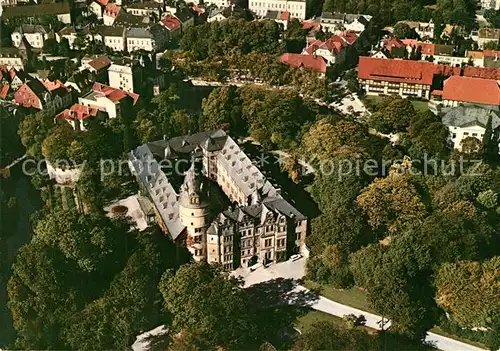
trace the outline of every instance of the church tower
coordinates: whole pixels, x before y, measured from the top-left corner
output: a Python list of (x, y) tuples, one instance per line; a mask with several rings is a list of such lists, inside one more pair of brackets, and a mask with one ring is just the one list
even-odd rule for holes
[(210, 224), (209, 217), (209, 205), (208, 192), (202, 180), (202, 177), (196, 166), (194, 160), (191, 167), (185, 174), (184, 182), (181, 188), (180, 194), (179, 209), (180, 221), (186, 228), (187, 234), (186, 245), (196, 261), (200, 261), (207, 258), (206, 235), (206, 230)]

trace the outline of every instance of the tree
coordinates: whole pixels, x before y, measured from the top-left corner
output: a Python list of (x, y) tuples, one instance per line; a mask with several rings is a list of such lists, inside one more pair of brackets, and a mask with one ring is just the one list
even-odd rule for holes
[(426, 248), (418, 245), (413, 236), (404, 234), (395, 237), (382, 256), (381, 263), (373, 269), (373, 277), (367, 287), (369, 300), (373, 307), (384, 316), (388, 316), (392, 322), (391, 330), (415, 340), (421, 340), (425, 337), (426, 331), (435, 324), (437, 317), (437, 310), (434, 300), (434, 292), (431, 279), (431, 260), (430, 255)]
[(463, 139), (462, 139), (460, 143), (461, 149), (462, 147), (462, 152), (466, 153), (467, 154), (476, 154), (483, 148), (482, 144), (480, 140), (474, 137), (467, 137)]
[(42, 143), (47, 135), (49, 134), (49, 131), (53, 124), (52, 116), (44, 112), (36, 112), (38, 113), (28, 115), (20, 122), (18, 134), (19, 134), (22, 143), (26, 149), (27, 156), (37, 159), (42, 159)]
[(236, 348), (255, 343), (256, 337), (255, 324), (247, 295), (241, 286), (240, 281), (223, 273), (219, 267), (211, 266), (205, 262), (182, 266), (176, 273), (166, 272), (162, 278), (159, 287), (164, 299), (166, 308), (173, 316), (172, 328), (178, 332), (182, 331), (189, 334), (194, 333), (204, 341), (206, 347), (215, 348), (219, 347)]
[(46, 159), (50, 162), (55, 165), (62, 161), (65, 161), (69, 159), (69, 153), (71, 149), (72, 142), (76, 139), (77, 135), (70, 125), (63, 120), (63, 123), (59, 123), (52, 129), (50, 133), (45, 139), (42, 144), (42, 152)]
[(314, 323), (306, 332), (301, 334), (295, 344), (293, 350), (302, 350), (306, 351), (323, 350), (337, 350), (341, 351), (354, 350), (370, 350), (377, 349), (376, 340), (360, 330), (354, 329), (347, 329), (340, 327), (336, 323), (323, 321)]
[(412, 120), (416, 117), (416, 113), (411, 102), (407, 99), (403, 99), (397, 98), (390, 102), (386, 107), (370, 116), (370, 125), (378, 131), (384, 133), (406, 132)]
[(398, 226), (410, 221), (422, 219), (426, 216), (426, 209), (421, 197), (407, 175), (399, 175), (395, 174), (384, 178), (378, 178), (361, 192), (356, 201), (358, 208), (368, 217), (368, 222), (373, 229), (383, 231), (388, 230), (390, 233), (395, 232)]
[(399, 22), (394, 26), (394, 30), (393, 32), (394, 36), (395, 36), (400, 39), (410, 38), (414, 38), (416, 35), (415, 31), (406, 23), (404, 22)]
[(344, 120), (334, 121), (331, 119), (325, 118), (318, 121), (310, 127), (309, 131), (305, 134), (302, 140), (302, 147), (306, 155), (313, 156), (319, 160), (325, 160), (348, 155), (358, 159), (365, 151), (361, 142), (367, 137), (367, 129), (357, 122)]
[(237, 135), (246, 134), (245, 125), (241, 117), (242, 113), (241, 107), (242, 108), (238, 90), (233, 86), (226, 86), (215, 89), (208, 97), (203, 99), (202, 105), (204, 117), (203, 123), (204, 129), (216, 129), (227, 124), (230, 132), (234, 133)]
[(312, 257), (308, 260), (306, 269), (307, 271), (306, 277), (311, 280), (324, 284), (329, 284), (335, 288), (340, 289), (350, 288), (353, 284), (353, 278), (349, 268), (346, 253), (341, 251), (336, 245), (330, 245), (325, 248), (322, 254)]
[(437, 291), (436, 296), (437, 301), (451, 316), (456, 321), (462, 326), (466, 328), (483, 327), (489, 327), (495, 325), (500, 317), (500, 300), (498, 297), (500, 290), (500, 257), (497, 256), (483, 262), (465, 261), (459, 261), (455, 263), (447, 263), (442, 266), (437, 275), (436, 280)]
[(58, 46), (58, 54), (61, 56), (65, 57), (69, 57), (70, 53), (70, 48), (68, 39), (63, 37), (60, 42)]

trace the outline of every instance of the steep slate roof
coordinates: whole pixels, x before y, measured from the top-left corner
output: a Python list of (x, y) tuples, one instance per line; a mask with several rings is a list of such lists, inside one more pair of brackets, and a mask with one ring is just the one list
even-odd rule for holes
[(457, 101), (490, 105), (500, 105), (500, 90), (496, 81), (497, 80), (466, 77), (453, 76), (444, 81), (443, 95), (443, 99)]
[(500, 126), (500, 117), (498, 112), (488, 109), (482, 108), (478, 106), (459, 106), (452, 109), (443, 116), (442, 120), (443, 124), (447, 126), (460, 127), (475, 126), (476, 125), (485, 128), (487, 124), (488, 120), (491, 115), (492, 119), (492, 128), (495, 129)]
[(326, 71), (326, 62), (322, 57), (313, 55), (305, 55), (289, 53), (281, 54), (280, 61), (283, 63), (293, 67), (309, 69), (315, 71), (323, 73), (327, 72)]
[(361, 79), (368, 79), (381, 81), (404, 82), (416, 84), (432, 85), (433, 77), (436, 70), (436, 65), (433, 63), (422, 61), (383, 59), (368, 57), (359, 57), (359, 64), (358, 77)]
[(96, 31), (105, 37), (113, 36), (116, 37), (122, 37), (124, 33), (125, 27), (123, 26), (115, 25), (113, 26), (98, 26)]
[(23, 24), (21, 26), (17, 27), (14, 31), (14, 32), (27, 33), (39, 33), (46, 34), (49, 32), (48, 31), (43, 25)]

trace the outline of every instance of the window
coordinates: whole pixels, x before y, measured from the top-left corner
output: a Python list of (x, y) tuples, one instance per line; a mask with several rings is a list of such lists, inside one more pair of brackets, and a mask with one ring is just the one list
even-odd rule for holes
[(301, 240), (301, 233), (297, 233), (297, 240)]
[(196, 233), (200, 233), (201, 232), (201, 228), (195, 228), (194, 232)]
[(470, 134), (468, 132), (464, 132), (463, 134), (464, 136), (468, 136)]
[(477, 137), (477, 133), (472, 133), (473, 138), (474, 137)]
[(453, 133), (452, 137), (453, 139), (456, 138), (456, 133)]
[(272, 239), (266, 239), (265, 242), (265, 247), (270, 247), (272, 244)]

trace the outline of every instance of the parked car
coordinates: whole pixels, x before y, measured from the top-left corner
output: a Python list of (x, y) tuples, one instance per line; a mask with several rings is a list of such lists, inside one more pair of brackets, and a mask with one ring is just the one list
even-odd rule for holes
[(302, 255), (300, 254), (295, 254), (291, 256), (289, 260), (292, 261), (296, 261), (300, 259), (301, 257), (302, 259)]

